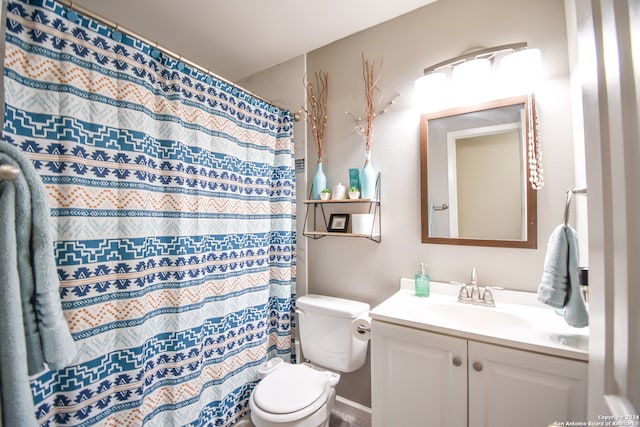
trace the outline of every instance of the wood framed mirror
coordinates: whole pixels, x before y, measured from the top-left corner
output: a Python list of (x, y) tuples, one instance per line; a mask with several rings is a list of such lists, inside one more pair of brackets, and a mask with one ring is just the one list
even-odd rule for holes
[(537, 248), (537, 193), (529, 183), (529, 141), (535, 141), (535, 104), (533, 95), (493, 101), (477, 105), (446, 110), (421, 116), (420, 131), (422, 243), (522, 248)]

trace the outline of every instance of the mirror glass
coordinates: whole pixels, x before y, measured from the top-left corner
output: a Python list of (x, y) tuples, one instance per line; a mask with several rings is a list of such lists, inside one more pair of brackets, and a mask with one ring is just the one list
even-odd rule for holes
[(474, 106), (448, 110), (421, 116), (421, 177), (422, 243), (431, 243), (505, 247), (537, 248), (536, 210), (536, 192), (529, 183), (528, 142), (535, 140), (535, 128), (532, 124), (533, 95), (488, 102)]

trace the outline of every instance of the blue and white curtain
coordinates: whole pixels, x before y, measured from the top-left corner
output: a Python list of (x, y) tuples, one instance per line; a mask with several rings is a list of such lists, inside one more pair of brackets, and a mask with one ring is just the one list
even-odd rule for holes
[(47, 371), (31, 379), (38, 424), (45, 426), (188, 426), (231, 425), (248, 412), (248, 398), (257, 381), (257, 365), (276, 355), (289, 359), (291, 352), (291, 316), (295, 277), (295, 178), (291, 115), (229, 84), (210, 77), (157, 51), (154, 47), (109, 28), (50, 0), (28, 0), (8, 2), (4, 82), (6, 108), (3, 130), (4, 140), (21, 148), (32, 161), (43, 180), (49, 198), (56, 235), (54, 244), (64, 313), (80, 354), (72, 366), (58, 371)]

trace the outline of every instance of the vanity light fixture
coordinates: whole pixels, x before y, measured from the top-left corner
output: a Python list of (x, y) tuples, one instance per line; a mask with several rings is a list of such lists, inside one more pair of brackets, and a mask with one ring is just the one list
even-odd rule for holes
[(433, 90), (440, 90), (446, 84), (447, 73), (451, 72), (453, 82), (457, 85), (462, 85), (466, 86), (487, 79), (489, 75), (492, 61), (500, 56), (499, 64), (501, 77), (506, 78), (508, 83), (517, 82), (523, 87), (523, 83), (527, 83), (526, 87), (531, 87), (530, 82), (538, 78), (541, 66), (541, 60), (540, 49), (527, 49), (527, 42), (520, 42), (488, 48), (474, 50), (425, 68), (421, 77), (416, 80), (415, 87), (417, 92), (434, 96)]

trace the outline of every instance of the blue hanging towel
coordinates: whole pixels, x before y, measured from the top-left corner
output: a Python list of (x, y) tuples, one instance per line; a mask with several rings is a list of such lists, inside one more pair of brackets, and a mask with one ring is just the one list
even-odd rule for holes
[(554, 230), (550, 236), (544, 264), (544, 269), (538, 291), (537, 297), (539, 302), (543, 303), (555, 308), (563, 308), (565, 321), (571, 326), (580, 328), (588, 326), (588, 312), (580, 290), (577, 267), (579, 259), (578, 250), (578, 243), (575, 231), (569, 226), (561, 224)]
[(3, 258), (0, 264), (0, 300), (3, 304), (0, 316), (0, 343), (1, 412), (4, 425), (35, 425), (35, 411), (29, 383), (29, 376), (41, 372), (47, 368), (60, 369), (71, 363), (77, 354), (76, 347), (63, 315), (59, 292), (59, 282), (54, 256), (50, 223), (51, 219), (44, 186), (28, 158), (15, 147), (5, 142), (0, 142), (0, 164), (10, 164), (18, 167), (22, 173), (13, 181), (0, 181), (0, 242)]

